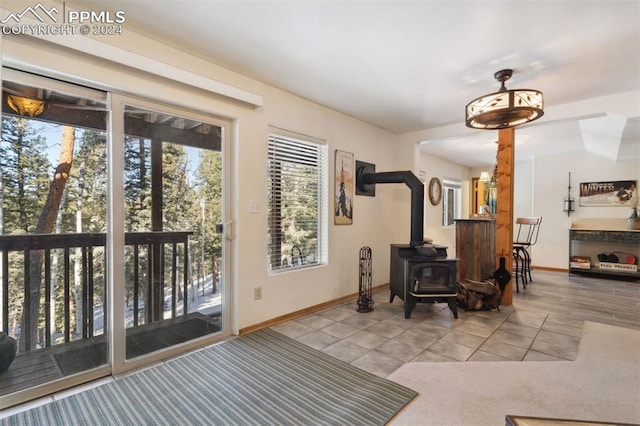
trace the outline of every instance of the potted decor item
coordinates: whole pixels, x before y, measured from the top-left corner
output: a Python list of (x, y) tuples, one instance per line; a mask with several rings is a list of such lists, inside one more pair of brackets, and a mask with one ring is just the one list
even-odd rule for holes
[(17, 343), (15, 339), (10, 336), (5, 332), (0, 332), (0, 374), (1, 374), (8, 370), (15, 357), (17, 350)]

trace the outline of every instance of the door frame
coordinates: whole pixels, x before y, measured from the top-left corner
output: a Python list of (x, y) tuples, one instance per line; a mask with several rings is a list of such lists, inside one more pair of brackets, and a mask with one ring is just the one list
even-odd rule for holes
[(222, 332), (209, 335), (132, 359), (126, 359), (125, 295), (124, 286), (125, 281), (124, 228), (125, 207), (124, 200), (124, 120), (125, 106), (135, 107), (208, 123), (222, 128), (221, 146), (222, 152), (222, 221), (227, 229), (231, 224), (232, 200), (230, 200), (230, 157), (233, 125), (231, 121), (205, 114), (190, 111), (170, 105), (116, 93), (110, 93), (108, 99), (109, 117), (107, 147), (108, 204), (107, 209), (107, 268), (109, 279), (109, 298), (111, 302), (109, 320), (109, 345), (112, 374), (118, 374), (157, 362), (195, 348), (221, 340), (231, 335), (232, 326), (231, 322), (232, 294), (232, 239), (230, 233), (225, 232), (222, 248), (221, 274), (223, 283), (222, 304)]

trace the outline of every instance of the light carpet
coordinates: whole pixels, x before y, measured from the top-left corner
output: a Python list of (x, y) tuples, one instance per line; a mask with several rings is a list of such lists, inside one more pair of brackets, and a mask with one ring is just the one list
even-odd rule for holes
[(354, 367), (271, 330), (266, 329), (215, 345), (65, 398), (17, 414), (2, 421), (6, 425), (383, 425), (418, 394), (408, 388)]
[(516, 362), (475, 362), (407, 363), (386, 378), (418, 391), (419, 396), (393, 419), (391, 425), (504, 425), (506, 414), (640, 424), (640, 331), (585, 321), (579, 350), (575, 361)]

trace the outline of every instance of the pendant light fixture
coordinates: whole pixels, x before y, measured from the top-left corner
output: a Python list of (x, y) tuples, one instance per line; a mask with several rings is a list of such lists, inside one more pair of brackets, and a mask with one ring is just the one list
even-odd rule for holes
[(466, 107), (465, 122), (467, 127), (492, 130), (513, 127), (538, 119), (544, 114), (544, 109), (543, 93), (537, 90), (527, 89), (506, 90), (505, 82), (511, 78), (514, 70), (506, 69), (495, 73), (494, 77), (501, 83), (500, 91), (474, 99)]
[(7, 95), (7, 104), (12, 110), (21, 115), (33, 117), (39, 115), (44, 111), (45, 105), (44, 101), (37, 99), (28, 98), (15, 95)]

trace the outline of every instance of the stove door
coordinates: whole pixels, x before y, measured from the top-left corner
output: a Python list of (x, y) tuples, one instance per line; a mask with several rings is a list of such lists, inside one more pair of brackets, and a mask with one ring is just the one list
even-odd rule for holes
[(456, 293), (457, 289), (455, 263), (436, 261), (425, 262), (412, 265), (410, 269), (411, 287), (411, 292), (417, 295), (422, 294), (449, 294)]

